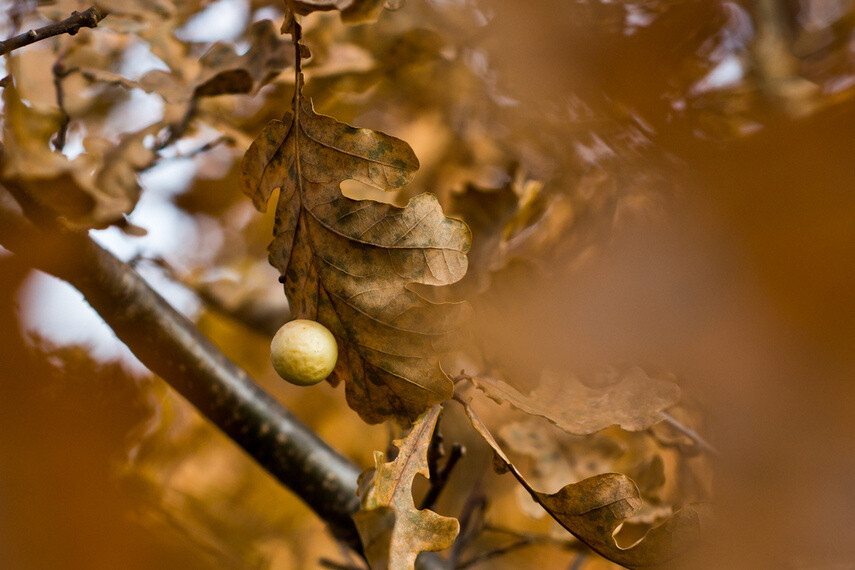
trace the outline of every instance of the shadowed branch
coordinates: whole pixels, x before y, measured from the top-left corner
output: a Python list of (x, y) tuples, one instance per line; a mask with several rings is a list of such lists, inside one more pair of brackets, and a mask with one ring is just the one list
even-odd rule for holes
[[(332, 449), (309, 428), (251, 380), (247, 373), (229, 360), (186, 318), (177, 312), (130, 267), (94, 242), (86, 233), (64, 230), (54, 221), (28, 208), (26, 196), (0, 186), (0, 244), (37, 268), (66, 281), (78, 289), (116, 334), (148, 368), (160, 376), (282, 483), (294, 492), (326, 522), (334, 536), (359, 552), (362, 548), (351, 516), (359, 507), (357, 488), (358, 467)], [(447, 567), (442, 558), (432, 555), (420, 557), (418, 568), (435, 570)], [(16, 199), (22, 202), (30, 217), (39, 221), (38, 227), (26, 218)]]

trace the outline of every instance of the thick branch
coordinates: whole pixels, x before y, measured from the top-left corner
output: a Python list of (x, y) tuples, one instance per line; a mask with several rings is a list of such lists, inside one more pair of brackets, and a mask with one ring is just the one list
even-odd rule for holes
[[(0, 186), (0, 244), (38, 268), (66, 281), (79, 290), (94, 309), (143, 363), (167, 382), (281, 482), (295, 493), (327, 523), (335, 537), (361, 553), (361, 545), (351, 516), (359, 507), (357, 488), (358, 467), (334, 451), (309, 428), (251, 380), (246, 372), (227, 359), (191, 322), (177, 312), (130, 267), (96, 244), (87, 234), (59, 229), (43, 230), (30, 223), (8, 191)], [(419, 557), (419, 570), (441, 570), (447, 564), (432, 552)]]
[(68, 232), (56, 233), (42, 232), (16, 212), (8, 194), (0, 189), (0, 243), (38, 268), (67, 281), (81, 291), (87, 300), (142, 362), (165, 380), (269, 471), (297, 494), (329, 524), (335, 536), (358, 548), (358, 538), (350, 516), (360, 505), (356, 495), (358, 468), (333, 450), (307, 427), (252, 381), (245, 372), (230, 361), (184, 317), (178, 313), (132, 269), (99, 246), (85, 234)]
[(72, 12), (71, 16), (59, 22), (36, 29), (32, 29), (15, 37), (0, 42), (0, 55), (4, 55), (14, 50), (51, 37), (63, 34), (75, 35), (81, 27), (95, 28), (102, 19), (107, 15), (105, 11), (94, 6), (82, 12)]

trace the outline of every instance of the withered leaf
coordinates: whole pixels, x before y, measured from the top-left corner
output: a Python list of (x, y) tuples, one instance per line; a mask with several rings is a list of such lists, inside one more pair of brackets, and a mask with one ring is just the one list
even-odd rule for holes
[[(386, 5), (390, 3), (385, 0), (286, 0), (287, 4), (295, 14), (305, 15), (319, 11), (329, 11), (336, 10), (340, 11), (343, 22), (354, 24), (375, 21)], [(390, 4), (392, 8), (397, 7), (398, 2)]]
[(457, 303), (432, 303), (411, 289), (414, 284), (438, 286), (457, 282), (466, 272), (470, 233), (465, 223), (444, 216), (436, 198), (428, 193), (414, 197), (404, 208), (366, 200), (360, 202), (342, 196), (340, 182), (353, 179), (386, 191), (408, 184), (419, 164), (407, 143), (380, 132), (355, 128), (314, 112), (310, 101), (297, 105), (298, 114), (288, 113), (283, 120), (272, 120), (248, 150), (241, 165), (244, 190), (262, 211), (274, 189), (280, 187), (274, 237), (269, 249), (271, 263), (281, 271), (293, 317), (317, 320), (332, 330), (340, 345), (339, 360), (330, 382), (346, 382), (348, 403), (366, 422), (375, 423), (391, 417), (411, 421), (434, 404), (452, 397), (453, 385), (439, 365), (439, 355), (452, 336), (469, 306)]
[(451, 546), (459, 531), (459, 525), (456, 519), (439, 515), (427, 509), (419, 510), (415, 507), (412, 492), (413, 479), (418, 474), (429, 477), (429, 469), (427, 456), (431, 439), (441, 407), (436, 405), (418, 419), (407, 436), (394, 442), (399, 451), (397, 458), (392, 462), (384, 463), (384, 453), (375, 451), (375, 469), (371, 483), (364, 492), (361, 502), (361, 509), (353, 516), (365, 549), (365, 553), (372, 570), (400, 570), (413, 569), (417, 555), (421, 552), (441, 550)]
[(220, 42), (215, 44), (201, 57), (202, 70), (194, 90), (194, 96), (207, 96), (230, 93), (253, 93), (271, 81), (284, 69), (294, 63), (294, 58), (290, 43), (282, 39), (277, 27), (269, 20), (263, 20), (253, 24), (249, 30), (250, 50), (239, 56), (231, 45)]
[(484, 377), (472, 378), (473, 383), (492, 399), (501, 402), (507, 402), (521, 411), (546, 418), (560, 428), (575, 435), (588, 435), (615, 424), (628, 431), (638, 431), (646, 429), (663, 420), (660, 412), (676, 403), (680, 396), (680, 388), (672, 382), (649, 377), (640, 367), (634, 367), (618, 377), (618, 381), (594, 387), (588, 386), (572, 375), (559, 377), (550, 373), (544, 373), (541, 385), (527, 396), (501, 380)]
[(101, 140), (103, 148), (93, 153), (84, 153), (72, 161), (60, 153), (51, 151), (48, 141), (55, 133), (59, 123), (55, 115), (41, 112), (24, 104), (13, 85), (4, 88), (5, 120), (4, 137), (8, 145), (2, 170), (2, 177), (18, 177), (34, 198), (77, 228), (102, 228), (118, 222), (134, 209), (141, 192), (137, 178), (138, 171), (151, 163), (155, 153), (142, 143), (145, 138), (159, 129), (162, 125), (155, 125), (138, 132), (124, 135), (116, 146)]
[(463, 402), (466, 412), (473, 426), (493, 450), (494, 454), (507, 468), (532, 497), (539, 504), (564, 528), (604, 557), (627, 568), (678, 568), (679, 560), (700, 543), (702, 526), (708, 522), (711, 514), (706, 504), (689, 504), (659, 525), (649, 530), (641, 540), (626, 548), (619, 546), (614, 537), (621, 524), (642, 507), (642, 499), (634, 482), (626, 475), (615, 473), (604, 473), (565, 486), (555, 493), (542, 493), (534, 489), (510, 460), (468, 402)]
[(271, 81), (284, 69), (294, 63), (293, 51), (288, 41), (282, 39), (275, 25), (269, 19), (253, 23), (249, 31), (250, 48), (243, 55), (238, 55), (232, 45), (224, 42), (217, 42), (199, 59), (197, 71), (186, 74), (195, 77), (189, 78), (178, 71), (151, 70), (139, 80), (139, 86), (148, 92), (160, 94), (170, 107), (167, 114), (175, 121), (186, 112), (184, 108), (192, 101), (198, 98), (230, 94), (254, 93)]
[(463, 192), (451, 194), (449, 202), (449, 213), (464, 219), (471, 230), (473, 238), (472, 247), (468, 255), (470, 265), (466, 277), (452, 288), (464, 294), (481, 291), (489, 285), (489, 272), (498, 267), (502, 256), (501, 247), (503, 239), (502, 235), (506, 224), (512, 219), (517, 210), (519, 199), (509, 184), (497, 189), (483, 189), (472, 184), (467, 184)]

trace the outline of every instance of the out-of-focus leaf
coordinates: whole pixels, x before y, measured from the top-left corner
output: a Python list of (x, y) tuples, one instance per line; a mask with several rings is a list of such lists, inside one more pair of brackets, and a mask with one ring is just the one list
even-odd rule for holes
[(143, 144), (145, 137), (157, 131), (159, 124), (125, 136), (115, 146), (100, 140), (95, 146), (105, 147), (90, 154), (83, 154), (72, 162), (60, 153), (49, 150), (49, 141), (60, 124), (54, 115), (42, 113), (24, 104), (13, 85), (4, 88), (3, 97), (5, 104), (5, 129), (4, 136), (7, 146), (2, 175), (6, 177), (17, 177), (29, 190), (33, 197), (75, 226), (83, 228), (101, 228), (117, 222), (133, 210), (141, 194), (136, 173), (154, 160), (154, 152)]
[(294, 63), (293, 51), (288, 41), (282, 39), (275, 25), (269, 19), (253, 23), (249, 31), (250, 48), (243, 55), (238, 55), (233, 46), (223, 42), (216, 43), (201, 57), (197, 70), (189, 75), (182, 69), (167, 72), (159, 69), (149, 71), (139, 81), (140, 87), (149, 92), (159, 94), (169, 106), (166, 113), (169, 122), (177, 121), (186, 114), (189, 103), (198, 98), (230, 94), (254, 93), (271, 81), (284, 69)]
[(441, 407), (436, 405), (418, 419), (407, 436), (394, 442), (399, 451), (397, 459), (385, 464), (383, 452), (375, 452), (375, 469), (369, 486), (363, 492), (360, 511), (353, 516), (365, 549), (365, 553), (372, 570), (402, 570), (413, 569), (417, 555), (421, 552), (441, 550), (451, 546), (459, 531), (459, 525), (456, 519), (439, 515), (427, 509), (419, 510), (415, 507), (412, 492), (413, 479), (418, 473), (428, 478), (429, 470), (427, 454)]
[[(341, 12), (342, 21), (354, 24), (374, 21), (387, 4), (387, 0), (286, 0), (287, 4), (295, 14), (306, 15), (313, 12), (337, 10)], [(400, 3), (396, 2), (389, 7), (396, 7)]]
[(4, 126), (3, 139), (6, 150), (4, 158), (3, 176), (44, 177), (55, 176), (67, 169), (68, 160), (60, 153), (51, 151), (50, 140), (59, 128), (61, 119), (59, 111), (41, 111), (23, 101), (14, 82), (8, 82), (2, 93), (4, 108)]
[(138, 181), (138, 172), (151, 165), (155, 158), (155, 152), (144, 144), (145, 139), (158, 131), (161, 125), (155, 125), (140, 131), (123, 135), (118, 143), (102, 154), (102, 166), (96, 173), (92, 190), (97, 192), (97, 206), (92, 215), (95, 220), (110, 220), (117, 212), (130, 213), (140, 196), (141, 190)]
[(649, 377), (639, 367), (633, 367), (613, 381), (595, 387), (587, 386), (574, 376), (559, 377), (551, 373), (544, 373), (541, 385), (527, 396), (501, 380), (485, 377), (472, 378), (473, 383), (491, 398), (499, 402), (507, 402), (521, 411), (546, 418), (562, 429), (572, 434), (583, 435), (594, 433), (612, 425), (618, 425), (627, 431), (638, 431), (646, 429), (663, 419), (659, 412), (673, 405), (680, 399), (680, 388), (674, 383)]
[[(587, 436), (573, 436), (535, 417), (526, 420), (503, 425), (499, 431), (500, 440), (512, 451), (529, 459), (530, 471), (526, 478), (533, 486), (546, 492), (554, 492), (569, 483), (574, 483), (601, 473), (624, 472), (635, 482), (644, 501), (642, 508), (634, 513), (628, 522), (646, 524), (655, 523), (671, 515), (673, 510), (670, 502), (663, 500), (662, 493), (666, 478), (665, 467), (662, 456), (654, 452), (652, 438), (645, 434), (633, 434), (620, 430), (610, 430)], [(535, 503), (524, 489), (520, 487), (517, 494), (521, 510), (533, 519), (541, 519), (546, 513)]]
[(249, 31), (250, 49), (242, 55), (238, 55), (232, 46), (224, 43), (215, 43), (201, 59), (202, 70), (194, 90), (194, 96), (209, 96), (230, 93), (246, 93), (255, 92), (275, 78), (284, 69), (294, 63), (293, 49), (287, 40), (283, 40), (275, 25), (269, 20), (263, 20), (253, 24)]
[(462, 289), (465, 294), (471, 290), (480, 291), (489, 284), (489, 272), (500, 264), (502, 238), (505, 226), (513, 217), (518, 207), (519, 200), (510, 185), (497, 189), (482, 189), (471, 184), (466, 187), (464, 192), (451, 194), (448, 212), (465, 220), (472, 232), (472, 247), (468, 255), (470, 265), (466, 277), (453, 288)]
[[(580, 437), (572, 436), (544, 422), (530, 417), (527, 421), (509, 423), (502, 426), (499, 431), (500, 440), (513, 452), (528, 458), (531, 469), (530, 482), (538, 488), (548, 491), (556, 491), (569, 482), (575, 482), (597, 474), (614, 470), (615, 459), (624, 453), (624, 448), (614, 441), (598, 434), (592, 437)], [(535, 519), (542, 519), (546, 514), (530, 497), (523, 488), (518, 488), (517, 496), (520, 508), (528, 516)]]
[(635, 484), (628, 476), (616, 473), (600, 474), (566, 486), (554, 494), (541, 493), (534, 489), (510, 460), (468, 402), (463, 405), (473, 426), (493, 450), (495, 458), (501, 461), (533, 498), (564, 528), (604, 557), (628, 568), (679, 568), (679, 559), (700, 543), (702, 527), (709, 519), (711, 513), (705, 504), (692, 504), (685, 506), (662, 524), (651, 529), (643, 538), (627, 548), (618, 546), (614, 537), (621, 524), (641, 508), (642, 500)]
[(449, 213), (467, 222), (473, 234), (473, 245), (469, 255), (470, 266), (466, 277), (452, 288), (453, 293), (468, 298), (474, 294), (483, 292), (489, 286), (492, 273), (506, 266), (510, 260), (516, 258), (528, 260), (537, 259), (569, 229), (573, 221), (573, 212), (568, 201), (557, 195), (547, 195), (541, 182), (524, 178), (518, 171), (511, 181), (499, 188), (482, 188), (470, 183), (460, 193), (451, 193), (449, 200)]
[(442, 286), (457, 281), (466, 273), (470, 234), (465, 223), (445, 217), (434, 195), (419, 194), (403, 208), (370, 201), (357, 201), (343, 197), (339, 184), (350, 178), (383, 190), (393, 190), (408, 183), (419, 163), (407, 143), (379, 132), (355, 128), (315, 113), (310, 102), (295, 97), (297, 114), (289, 113), (281, 120), (272, 121), (250, 147), (242, 163), (244, 190), (263, 211), (274, 188), (280, 187), (274, 238), (269, 249), (271, 263), (281, 271), (293, 317), (319, 320), (335, 334), (340, 346), (338, 363), (330, 381), (346, 381), (348, 402), (366, 422), (375, 423), (391, 417), (411, 421), (431, 406), (453, 396), (452, 383), (440, 367), (438, 354), (454, 333), (469, 306), (456, 303), (433, 303), (410, 289), (415, 284)]

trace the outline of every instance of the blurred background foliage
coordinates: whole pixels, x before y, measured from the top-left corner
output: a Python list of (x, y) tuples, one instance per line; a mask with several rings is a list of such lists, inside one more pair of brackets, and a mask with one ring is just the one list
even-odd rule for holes
[[(307, 89), (319, 113), (398, 136), (412, 145), (422, 166), (411, 186), (390, 195), (347, 181), (347, 196), (403, 203), (423, 190), (436, 193), (447, 212), (469, 221), (474, 235), (470, 272), (452, 294), (470, 299), (478, 312), (470, 337), (478, 358), (450, 360), (450, 367), (500, 370), (521, 389), (535, 386), (545, 368), (587, 375), (636, 364), (682, 385), (683, 401), (671, 414), (714, 440), (721, 453), (714, 486), (710, 459), (663, 426), (635, 434), (613, 428), (585, 438), (562, 435), (547, 423), (495, 405), (484, 413), (520, 466), (547, 491), (600, 471), (628, 472), (640, 486), (647, 506), (622, 532), (627, 542), (684, 502), (716, 496), (725, 528), (713, 546), (717, 568), (814, 567), (852, 559), (852, 420), (855, 323), (855, 198), (854, 7), (850, 0), (631, 0), (611, 1), (411, 0), (368, 25), (345, 26), (334, 12), (304, 18)], [(98, 28), (16, 50), (5, 62), (4, 134), (8, 153), (20, 152), (16, 173), (66, 215), (95, 230), (94, 238), (136, 266), (220, 348), (341, 452), (365, 468), (397, 433), (390, 427), (365, 425), (346, 406), (342, 392), (325, 385), (304, 391), (279, 381), (268, 362), (268, 338), (288, 316), (284, 296), (266, 257), (273, 217), (257, 214), (240, 190), (237, 162), (266, 122), (283, 114), (294, 86), (292, 63), (272, 38), (263, 44), (269, 57), (239, 93), (232, 76), (220, 92), (205, 82), (227, 67), (204, 64), (203, 54), (219, 40), (238, 58), (252, 47), (254, 21), (282, 22), (282, 3), (243, 0), (111, 2), (112, 15)], [(118, 348), (77, 299), (0, 254), (0, 552), (8, 568), (318, 568), (321, 557), (355, 564), (311, 513), (168, 388)], [(490, 455), (453, 407), (440, 424), (446, 442), (463, 442), (468, 450), (436, 508), (442, 515), (483, 517), (459, 562), (520, 541), (508, 553), (471, 564), (471, 568), (607, 568), (611, 565), (585, 553), (504, 478), (489, 471)], [(87, 3), (6, 0), (2, 37), (66, 16)], [(105, 170), (116, 195), (104, 196), (87, 179)], [(58, 60), (65, 99), (60, 109), (54, 87)]]

